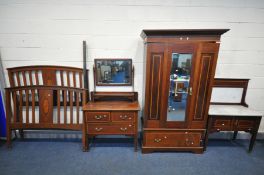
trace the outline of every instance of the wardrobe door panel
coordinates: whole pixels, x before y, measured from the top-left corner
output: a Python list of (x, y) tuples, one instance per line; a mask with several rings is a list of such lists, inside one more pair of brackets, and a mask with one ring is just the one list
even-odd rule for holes
[(145, 103), (149, 103), (145, 107), (145, 116), (147, 116), (149, 121), (150, 120), (159, 120), (160, 118), (162, 92), (161, 94), (162, 88), (162, 83), (163, 83), (162, 79), (163, 73), (163, 69), (165, 54), (165, 47), (162, 45), (157, 44), (153, 44), (149, 46), (148, 51), (148, 56), (146, 61), (147, 77), (146, 82), (147, 82), (145, 91), (146, 95)]
[(219, 45), (220, 44), (205, 43), (207, 44), (201, 44), (198, 52), (197, 59), (198, 62), (196, 66), (196, 75), (194, 78), (196, 93), (196, 97), (195, 95), (194, 102), (193, 115), (191, 115), (192, 119), (191, 127), (200, 128), (204, 128), (206, 123), (208, 111), (208, 105), (209, 105), (212, 88), (211, 88), (215, 73), (215, 68), (216, 64)]

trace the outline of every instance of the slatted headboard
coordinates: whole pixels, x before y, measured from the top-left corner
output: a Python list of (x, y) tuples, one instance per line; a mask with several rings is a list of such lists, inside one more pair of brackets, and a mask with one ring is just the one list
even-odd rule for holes
[(86, 103), (88, 96), (87, 89), (84, 89), (84, 80), (83, 69), (71, 67), (55, 66), (25, 66), (21, 67), (7, 68), (8, 72), (10, 84), (10, 88), (6, 88), (6, 103), (7, 125), (7, 135), (8, 145), (11, 145), (11, 131), (18, 129), (21, 131), (24, 129), (59, 129), (82, 130), (82, 115), (81, 108)]

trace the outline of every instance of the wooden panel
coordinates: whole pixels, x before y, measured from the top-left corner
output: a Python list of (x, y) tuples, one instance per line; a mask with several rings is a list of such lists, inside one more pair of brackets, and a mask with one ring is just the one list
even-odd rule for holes
[(95, 102), (96, 101), (137, 101), (138, 99), (138, 92), (99, 92), (91, 91), (91, 101)]
[[(245, 101), (247, 91), (249, 80), (250, 79), (240, 79), (224, 78), (215, 78), (213, 82), (213, 87), (226, 88), (243, 88), (243, 91), (240, 103), (241, 105), (248, 106)], [(222, 103), (214, 102), (210, 104), (229, 104), (233, 105), (233, 103)]]
[(200, 141), (202, 136), (200, 132), (195, 133), (183, 132), (146, 132), (145, 134), (144, 132), (145, 144), (144, 146), (151, 147), (199, 147), (200, 145)]
[(51, 123), (54, 121), (52, 120), (53, 114), (53, 91), (51, 90), (39, 90), (39, 103), (40, 109), (39, 107), (40, 113), (39, 111), (40, 116), (39, 121), (41, 123)]
[(135, 124), (133, 123), (127, 122), (125, 123), (116, 123), (98, 124), (88, 124), (87, 129), (88, 134), (93, 134), (97, 135), (104, 134), (134, 134), (135, 128)]
[(85, 112), (85, 117), (87, 122), (106, 122), (110, 121), (110, 113), (108, 112)]
[(57, 85), (56, 80), (56, 71), (54, 70), (42, 70), (42, 72), (43, 84), (48, 86)]
[(218, 118), (214, 118), (212, 122), (213, 122), (212, 125), (212, 130), (221, 131), (225, 130), (227, 131), (232, 130), (232, 120), (233, 122), (232, 118), (225, 118), (227, 117), (223, 118), (219, 117), (220, 118), (216, 117)]
[(163, 70), (162, 72), (163, 60), (163, 53), (152, 53), (151, 56), (150, 69), (151, 67), (150, 78), (150, 90), (149, 88), (150, 93), (150, 97), (149, 114), (149, 118), (152, 119), (159, 119), (161, 104), (160, 106), (161, 100), (161, 94), (162, 82), (162, 78)]
[(206, 105), (208, 92), (209, 90), (210, 77), (212, 60), (214, 56), (213, 54), (202, 54), (201, 59), (200, 72), (198, 84), (198, 90), (196, 100), (194, 116), (194, 120), (204, 120)]
[(35, 90), (31, 90), (32, 96), (32, 122), (34, 125), (35, 121)]
[(140, 109), (140, 107), (138, 101), (132, 102), (114, 101), (103, 101), (101, 102), (89, 102), (83, 106), (83, 110), (86, 111), (139, 111)]
[(112, 112), (111, 115), (112, 121), (133, 121), (135, 120), (134, 113), (132, 112)]
[(249, 131), (253, 129), (251, 128), (254, 128), (256, 121), (257, 120), (251, 119), (239, 119), (235, 121), (236, 126), (236, 130)]

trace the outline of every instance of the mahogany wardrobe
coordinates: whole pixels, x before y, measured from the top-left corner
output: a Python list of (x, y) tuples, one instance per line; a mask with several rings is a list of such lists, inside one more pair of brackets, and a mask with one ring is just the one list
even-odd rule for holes
[(143, 30), (141, 34), (145, 45), (144, 73), (143, 108), (143, 137), (142, 152), (147, 153), (155, 151), (191, 151), (197, 153), (202, 153), (204, 149), (204, 143), (206, 130), (207, 116), (212, 89), (212, 85), (215, 74), (217, 60), (220, 43), (220, 38), (222, 34), (228, 31), (228, 29), (194, 29), (190, 30)]

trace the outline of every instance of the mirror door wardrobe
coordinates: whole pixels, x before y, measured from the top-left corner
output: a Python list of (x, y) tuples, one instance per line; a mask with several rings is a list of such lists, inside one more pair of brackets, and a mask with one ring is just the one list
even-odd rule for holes
[(156, 151), (191, 151), (197, 153), (203, 152), (208, 110), (212, 89), (212, 84), (214, 77), (220, 40), (221, 35), (227, 31), (226, 29), (199, 29), (195, 30), (143, 30), (141, 36), (145, 40), (146, 56), (144, 61), (145, 69), (144, 101), (143, 126), (143, 139), (142, 152), (145, 153)]

